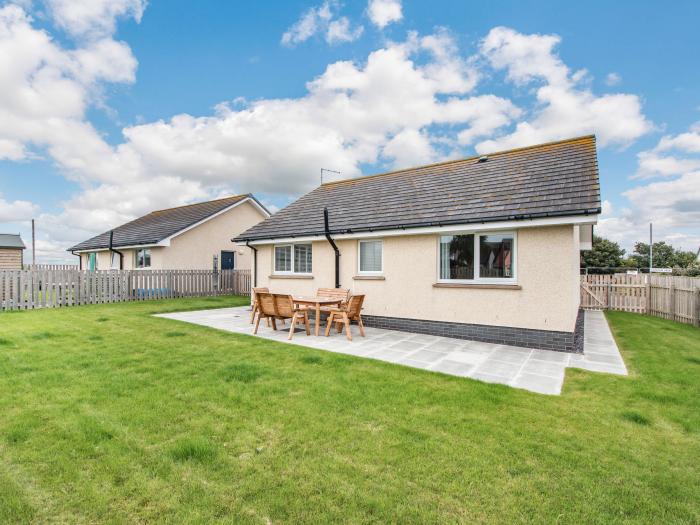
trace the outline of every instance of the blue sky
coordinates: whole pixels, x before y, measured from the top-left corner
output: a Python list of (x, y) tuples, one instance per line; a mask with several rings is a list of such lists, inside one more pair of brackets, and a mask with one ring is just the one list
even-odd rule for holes
[(691, 250), (700, 243), (700, 68), (694, 67), (700, 47), (700, 3), (675, 1), (671, 6), (648, 2), (590, 2), (586, 4), (551, 2), (417, 2), (392, 0), (256, 3), (159, 0), (25, 1), (0, 3), (0, 79), (5, 87), (0, 98), (0, 160), (0, 231), (29, 233), (28, 218), (38, 219), (40, 260), (61, 260), (68, 245), (151, 210), (238, 192), (254, 192), (272, 207), (280, 207), (317, 184), (321, 167), (339, 170), (347, 177), (589, 133), (597, 134), (604, 210), (598, 231), (628, 247), (645, 237), (651, 219), (660, 237)]

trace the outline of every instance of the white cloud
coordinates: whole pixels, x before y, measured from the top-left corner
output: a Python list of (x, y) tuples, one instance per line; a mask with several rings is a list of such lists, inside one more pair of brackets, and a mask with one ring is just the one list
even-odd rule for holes
[(114, 34), (116, 27), (116, 19), (121, 18), (133, 18), (139, 23), (146, 6), (146, 0), (44, 0), (55, 23), (72, 35), (80, 37), (99, 38)]
[(327, 0), (318, 7), (313, 7), (304, 12), (298, 20), (282, 35), (281, 43), (289, 47), (303, 42), (317, 34), (323, 34), (327, 43), (334, 44), (357, 40), (363, 33), (364, 28), (360, 26), (353, 28), (347, 17), (336, 17), (339, 6), (338, 2), (334, 0)]
[(338, 19), (331, 21), (326, 32), (326, 40), (329, 44), (333, 44), (345, 42), (350, 42), (358, 39), (362, 34), (364, 30), (363, 26), (359, 26), (353, 29), (348, 18), (346, 17), (342, 17)]
[(595, 132), (600, 146), (615, 145), (625, 146), (652, 130), (652, 125), (642, 113), (641, 102), (638, 96), (629, 94), (596, 95), (589, 89), (580, 85), (581, 81), (586, 75), (584, 69), (573, 73), (554, 52), (561, 39), (555, 35), (526, 35), (504, 27), (498, 27), (491, 30), (481, 43), (480, 51), (494, 69), (506, 71), (506, 79), (519, 86), (527, 86), (534, 83), (538, 84), (535, 93), (537, 104), (528, 119), (518, 123), (513, 133), (482, 142), (476, 146), (479, 153), (550, 141)]
[(615, 72), (611, 72), (606, 75), (605, 80), (605, 84), (610, 87), (615, 86), (621, 83), (622, 79), (620, 75), (619, 74)]
[[(22, 160), (47, 153), (65, 176), (80, 183), (82, 190), (64, 203), (62, 213), (40, 216), (46, 251), (57, 245), (63, 248), (151, 210), (240, 191), (290, 197), (316, 186), (321, 166), (341, 171), (343, 177), (361, 175), (361, 165), (379, 163), (402, 167), (470, 154), (466, 147), (509, 130), (512, 124), (532, 126), (536, 132), (528, 140), (572, 131), (548, 122), (547, 104), (536, 106), (534, 114), (524, 112), (508, 99), (493, 94), (476, 92), (480, 78), (489, 73), (483, 61), (464, 55), (449, 32), (441, 28), (431, 35), (409, 34), (405, 41), (389, 43), (369, 54), (364, 61), (337, 61), (308, 83), (306, 93), (296, 98), (241, 100), (220, 104), (212, 115), (176, 115), (170, 118), (123, 128), (123, 141), (115, 146), (107, 144), (86, 118), (86, 108), (99, 102), (106, 82), (133, 83), (137, 64), (128, 46), (103, 33), (114, 25), (98, 23), (99, 31), (73, 28), (76, 39), (75, 49), (63, 49), (46, 30), (37, 29), (23, 10), (13, 5), (0, 11), (0, 158)], [(552, 50), (558, 38), (534, 36), (535, 46), (522, 52), (511, 52), (490, 33), (492, 45), (483, 52), (516, 83), (545, 82), (539, 90), (560, 89), (576, 108), (571, 118), (587, 117), (580, 104), (600, 104), (601, 98), (574, 86), (582, 74), (571, 73)], [(304, 15), (289, 33), (288, 45), (322, 33), (326, 39), (334, 21), (333, 39), (342, 40), (351, 27), (334, 14), (335, 4), (329, 2)], [(618, 138), (621, 132), (602, 129), (620, 123), (599, 119), (597, 132)], [(503, 29), (502, 37), (527, 43), (529, 36)], [(512, 61), (518, 57), (540, 61), (529, 70)], [(498, 141), (515, 140), (504, 134)]]
[(391, 23), (400, 21), (403, 17), (402, 8), (402, 4), (400, 0), (370, 0), (368, 4), (367, 11), (368, 16), (374, 25), (381, 29), (382, 29)]
[(4, 199), (0, 193), (0, 223), (15, 223), (29, 220), (36, 215), (39, 209), (38, 206), (28, 201), (16, 200), (11, 202)]
[[(654, 181), (633, 187), (622, 194), (631, 202), (629, 207), (614, 215), (611, 209), (601, 222), (599, 229), (600, 233), (621, 242), (627, 247), (631, 247), (634, 241), (644, 240), (649, 221), (654, 223), (655, 240), (665, 240), (683, 248), (695, 250), (700, 243), (700, 157), (692, 137), (698, 130), (694, 125), (688, 132), (673, 136), (669, 135), (662, 137), (656, 147), (638, 154), (638, 169), (636, 178), (664, 177), (661, 181)], [(686, 156), (674, 157), (660, 157), (659, 152), (673, 149)]]

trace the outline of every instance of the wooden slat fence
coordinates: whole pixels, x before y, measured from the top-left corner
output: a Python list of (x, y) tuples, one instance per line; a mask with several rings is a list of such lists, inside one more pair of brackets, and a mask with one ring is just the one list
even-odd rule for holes
[(700, 278), (692, 277), (649, 274), (628, 275), (624, 274), (610, 275), (589, 275), (581, 275), (581, 307), (585, 309), (604, 309), (619, 310), (652, 315), (700, 327)]
[(233, 294), (240, 295), (250, 295), (251, 281), (249, 270), (226, 270), (218, 272), (210, 270), (124, 270), (84, 271), (73, 269), (0, 270), (0, 310), (11, 310), (69, 306), (171, 298), (212, 296)]
[(79, 266), (76, 264), (23, 264), (23, 270), (78, 270)]

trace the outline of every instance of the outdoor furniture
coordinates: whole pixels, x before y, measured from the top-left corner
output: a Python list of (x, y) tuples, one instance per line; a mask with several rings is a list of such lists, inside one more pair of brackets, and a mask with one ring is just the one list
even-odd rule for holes
[(296, 307), (293, 297), (289, 295), (260, 292), (258, 294), (259, 310), (253, 334), (257, 334), (260, 321), (263, 317), (271, 321), (273, 330), (277, 330), (276, 320), (291, 319), (291, 324), (288, 339), (292, 339), (295, 329), (297, 323), (303, 322), (305, 326), (307, 335), (310, 335), (310, 330), (307, 310)]
[(347, 339), (352, 342), (352, 337), (350, 325), (350, 321), (356, 321), (359, 327), (360, 333), (365, 338), (363, 322), (361, 316), (362, 305), (365, 297), (364, 295), (355, 295), (350, 297), (346, 307), (328, 310), (329, 315), (325, 335), (327, 338), (329, 336), (331, 327), (334, 322), (337, 324), (338, 332), (341, 333), (343, 325), (345, 326)]
[(337, 298), (342, 300), (340, 306), (342, 307), (346, 306), (348, 298), (350, 294), (350, 290), (346, 288), (318, 288), (317, 291), (316, 296), (320, 297), (324, 297)]
[(252, 290), (252, 308), (251, 315), (250, 324), (254, 323), (256, 315), (259, 314), (260, 310), (258, 296), (259, 293), (270, 293), (269, 288), (265, 287), (253, 287)]
[(320, 333), (320, 320), (321, 308), (325, 306), (334, 306), (339, 307), (343, 302), (342, 298), (322, 296), (294, 296), (293, 300), (295, 304), (300, 306), (302, 310), (308, 311), (309, 310), (314, 310), (316, 318), (315, 327), (315, 334), (317, 337)]

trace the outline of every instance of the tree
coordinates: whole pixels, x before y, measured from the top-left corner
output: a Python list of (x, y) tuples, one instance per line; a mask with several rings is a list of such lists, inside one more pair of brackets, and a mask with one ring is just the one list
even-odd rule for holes
[[(652, 266), (656, 268), (692, 268), (696, 263), (696, 256), (693, 252), (676, 249), (671, 245), (661, 241), (653, 244), (653, 262)], [(639, 242), (635, 244), (634, 252), (630, 257), (635, 266), (644, 267), (648, 267), (649, 263), (649, 246), (647, 243)]]
[(620, 247), (617, 243), (601, 237), (593, 235), (592, 250), (583, 252), (582, 265), (587, 268), (598, 267), (618, 267), (622, 265), (622, 259), (625, 254), (625, 250)]

